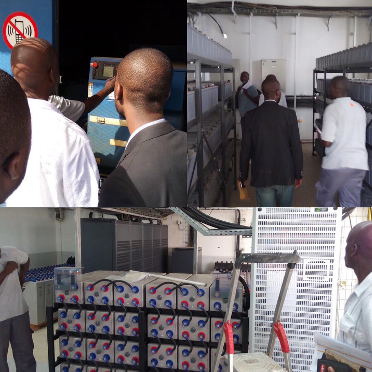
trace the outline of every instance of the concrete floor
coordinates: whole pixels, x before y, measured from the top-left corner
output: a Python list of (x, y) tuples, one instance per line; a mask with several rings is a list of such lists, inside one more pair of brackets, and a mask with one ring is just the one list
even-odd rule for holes
[[(36, 360), (37, 364), (37, 372), (48, 372), (48, 356), (47, 333), (47, 328), (46, 326), (34, 332), (33, 336), (34, 346), (34, 356)], [(16, 372), (16, 370), (12, 352), (10, 346), (8, 354), (8, 361), (10, 372)], [(56, 358), (59, 354), (58, 341), (55, 341), (55, 348)], [(54, 325), (55, 331), (57, 328), (57, 322)], [(55, 370), (59, 371), (59, 367)]]
[[(321, 160), (316, 156), (312, 156), (312, 144), (310, 143), (302, 144), (304, 161), (303, 176), (303, 184), (297, 189), (295, 189), (292, 207), (316, 206), (316, 194), (315, 183), (318, 181), (321, 167)], [(240, 200), (239, 195), (239, 190), (234, 190), (228, 201), (228, 207), (257, 207), (257, 205), (254, 188), (249, 186), (248, 189), (249, 200)], [(237, 143), (237, 153), (238, 161), (239, 163), (240, 146), (240, 142)]]

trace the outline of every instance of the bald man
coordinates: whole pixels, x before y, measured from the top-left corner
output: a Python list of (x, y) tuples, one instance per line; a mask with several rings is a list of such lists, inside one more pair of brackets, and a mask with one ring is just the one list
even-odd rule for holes
[[(287, 103), (285, 94), (281, 89), (280, 92), (280, 97), (278, 103), (279, 105), (284, 107), (287, 108)], [(277, 81), (276, 75), (270, 74), (268, 75), (267, 75), (265, 80), (272, 80)], [(260, 94), (259, 99), (259, 106), (260, 106), (264, 103), (265, 99), (264, 94)]]
[(26, 96), (21, 87), (16, 80), (4, 71), (0, 69), (0, 134), (0, 205), (4, 203), (9, 196), (19, 187), (25, 175), (27, 163), (29, 155), (31, 140), (31, 118)]
[(364, 351), (368, 352), (372, 354), (372, 222), (367, 221), (358, 224), (351, 230), (348, 236), (345, 255), (345, 263), (346, 267), (353, 269), (358, 279), (358, 284), (346, 303), (344, 315), (340, 322), (338, 340)]
[(116, 109), (121, 115), (125, 116), (130, 134), (124, 153), (117, 167), (103, 184), (100, 196), (99, 207), (155, 207), (186, 206), (187, 202), (187, 165), (186, 158), (187, 134), (176, 130), (164, 118), (163, 111), (164, 105), (170, 94), (173, 72), (172, 63), (166, 55), (156, 49), (144, 48), (128, 54), (119, 65), (114, 93)]
[(361, 197), (362, 183), (368, 168), (368, 156), (365, 144), (366, 142), (366, 113), (362, 106), (348, 97), (348, 87), (349, 83), (346, 77), (340, 76), (332, 79), (329, 90), (330, 96), (334, 101), (326, 107), (323, 118), (322, 134), (318, 134), (321, 143), (325, 148), (325, 152), (326, 156), (322, 159), (322, 167), (319, 181), (316, 183), (317, 195), (316, 200), (318, 205), (322, 207), (336, 207), (335, 197), (338, 192), (341, 207), (359, 207), (361, 204)]
[(56, 90), (59, 80), (58, 60), (56, 52), (53, 47), (48, 41), (37, 38), (27, 38), (19, 43), (13, 48), (11, 56), (11, 67), (15, 78), (20, 84), (26, 94), (31, 113), (32, 137), (31, 149), (28, 166), (24, 180), (20, 186), (7, 201), (7, 206), (38, 207), (94, 207), (98, 205), (98, 168), (86, 133), (76, 124), (64, 116), (48, 99)]
[(300, 186), (302, 181), (303, 158), (296, 113), (292, 110), (282, 107), (277, 104), (280, 97), (280, 84), (275, 80), (266, 79), (262, 85), (265, 102), (257, 108), (246, 113), (242, 121), (242, 140), (240, 160), (240, 179), (246, 186), (249, 170), (250, 159), (252, 161), (251, 186), (256, 188), (257, 203), (259, 207), (291, 207), (294, 189)]

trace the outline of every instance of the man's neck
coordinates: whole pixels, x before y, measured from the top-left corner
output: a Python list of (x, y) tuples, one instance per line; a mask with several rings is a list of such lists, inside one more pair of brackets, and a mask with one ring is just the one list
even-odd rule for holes
[(49, 96), (48, 94), (44, 94), (35, 92), (31, 92), (27, 91), (25, 92), (27, 97), (28, 98), (44, 100), (48, 101)]
[(359, 266), (354, 270), (354, 271), (357, 277), (358, 281), (359, 284), (363, 282), (366, 277), (371, 273), (372, 273), (372, 269), (371, 266), (367, 268)]
[(131, 135), (135, 130), (146, 124), (154, 121), (159, 120), (164, 118), (164, 115), (159, 113), (155, 113), (157, 114), (146, 114), (142, 116), (130, 117), (126, 117), (127, 122), (129, 131)]

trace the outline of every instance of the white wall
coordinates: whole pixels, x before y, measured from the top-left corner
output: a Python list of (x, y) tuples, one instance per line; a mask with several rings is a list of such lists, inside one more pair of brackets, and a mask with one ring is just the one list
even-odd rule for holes
[(55, 215), (54, 209), (44, 208), (0, 208), (0, 246), (13, 246), (25, 252), (30, 256), (31, 268), (55, 264), (57, 263), (56, 244), (56, 238)]
[[(224, 39), (216, 23), (207, 15), (202, 15), (197, 19), (195, 26), (220, 44), (231, 50), (233, 59), (240, 59), (240, 71), (249, 71), (254, 85), (259, 88), (262, 84), (260, 63), (261, 59), (287, 59), (287, 68), (286, 95), (294, 95), (295, 22), (295, 17), (278, 17), (278, 29), (275, 28), (275, 17), (251, 16), (239, 15), (235, 24), (232, 15), (213, 15), (229, 38)], [(312, 71), (315, 67), (315, 59), (322, 56), (349, 48), (353, 46), (354, 18), (332, 18), (329, 32), (327, 31), (326, 18), (300, 17), (298, 25), (298, 37), (296, 89), (296, 95), (312, 95)], [(297, 110), (298, 118), (303, 121), (300, 125), (301, 139), (312, 139), (312, 109), (308, 109), (301, 109)], [(368, 28), (368, 18), (357, 18), (356, 44), (360, 45), (369, 42), (371, 38), (371, 32)], [(249, 54), (249, 25), (252, 19), (251, 52)], [(252, 61), (252, 69), (250, 72), (250, 57)], [(338, 1), (333, 1), (334, 5), (338, 5)], [(355, 4), (348, 1), (349, 5)]]
[[(215, 261), (234, 261), (236, 256), (236, 248), (237, 236), (224, 236), (220, 237), (212, 236), (204, 236), (198, 232), (197, 237), (197, 245), (202, 248), (202, 273), (210, 273), (214, 268)], [(237, 219), (238, 215), (235, 209), (226, 209), (222, 210), (216, 209), (207, 209), (202, 211), (211, 216), (228, 222), (237, 223)], [(247, 226), (252, 226), (253, 208), (240, 208), (241, 214), (241, 224)], [(240, 237), (240, 246), (244, 253), (251, 251), (251, 238), (244, 238)]]

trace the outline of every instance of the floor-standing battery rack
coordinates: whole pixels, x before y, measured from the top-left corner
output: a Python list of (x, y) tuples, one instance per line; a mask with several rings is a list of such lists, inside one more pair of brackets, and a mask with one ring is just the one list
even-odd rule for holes
[[(222, 302), (215, 298), (214, 276), (207, 274), (168, 274), (157, 278), (153, 277), (134, 282), (128, 282), (115, 278), (123, 273), (99, 271), (83, 275), (83, 280), (74, 291), (57, 290), (55, 306), (47, 308), (47, 326), (49, 371), (73, 372), (134, 371), (179, 371), (183, 370), (209, 372), (222, 328), (224, 313)], [(235, 349), (244, 352), (248, 351), (249, 322), (246, 312), (241, 312), (243, 304), (240, 296), (235, 305), (237, 310), (233, 314), (234, 335)], [(54, 331), (52, 313), (58, 311), (58, 329)], [(55, 356), (54, 341), (59, 342), (59, 357)], [(196, 283), (205, 283), (205, 286), (182, 283), (186, 279)], [(227, 371), (227, 365), (220, 365), (220, 372)], [(178, 278), (177, 282), (167, 277)]]
[[(326, 78), (328, 74), (341, 74), (344, 76), (351, 76), (349, 74), (355, 74), (359, 73), (368, 74), (372, 72), (372, 43), (370, 43), (319, 58), (316, 61), (316, 67), (313, 71), (313, 121), (314, 125), (313, 136), (313, 156), (316, 152), (321, 158), (325, 154), (324, 150), (316, 136), (316, 125), (321, 131), (322, 127), (322, 119), (326, 106), (332, 102), (328, 92), (330, 80)], [(366, 131), (366, 146), (368, 153), (369, 170), (364, 181), (364, 188), (362, 192), (362, 206), (372, 206), (372, 79), (361, 79), (349, 78), (350, 82), (350, 89), (349, 94), (352, 99), (362, 105), (367, 114)]]
[[(234, 96), (235, 88), (235, 71), (232, 65), (232, 53), (191, 26), (187, 24), (187, 45), (188, 76), (193, 75), (193, 84), (188, 84), (187, 101), (188, 155), (188, 174), (187, 178), (188, 186), (188, 205), (202, 207), (227, 206), (227, 196), (232, 187), (237, 188), (236, 151), (236, 120)], [(219, 82), (215, 83), (202, 80), (211, 80), (204, 74), (219, 74)], [(226, 76), (229, 76), (230, 81), (226, 81)]]
[[(280, 319), (285, 329), (291, 351), (290, 356), (293, 372), (309, 371), (315, 349), (314, 336), (315, 332), (331, 337), (335, 336), (336, 303), (337, 295), (340, 234), (341, 220), (341, 209), (327, 208), (307, 208), (259, 208), (254, 211), (253, 238), (252, 253), (290, 253), (295, 249), (302, 258), (293, 273)], [(280, 287), (285, 271), (285, 265), (254, 264), (252, 268), (250, 324), (250, 352), (266, 352), (271, 330), (272, 319)], [(278, 341), (274, 350), (273, 359), (283, 366), (283, 358)]]

